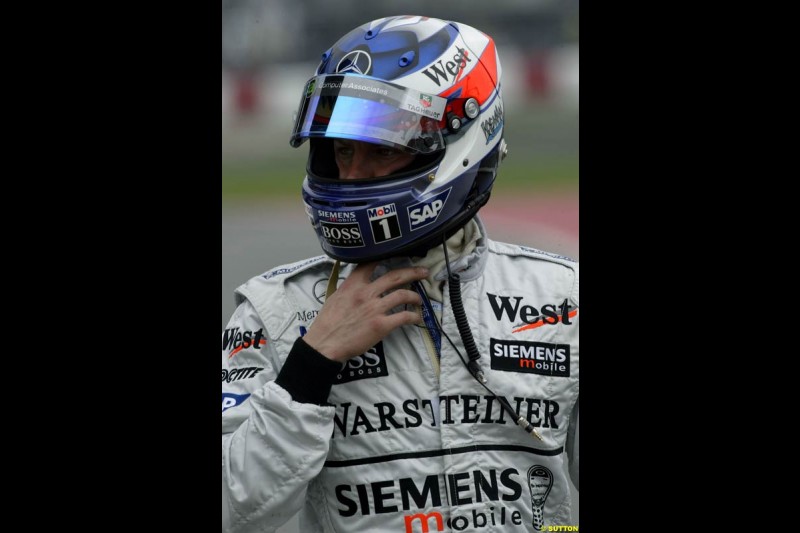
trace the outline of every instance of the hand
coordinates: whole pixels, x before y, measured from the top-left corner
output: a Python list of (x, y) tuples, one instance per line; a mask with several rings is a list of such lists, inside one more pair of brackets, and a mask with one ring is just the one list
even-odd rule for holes
[(406, 310), (388, 314), (392, 308), (407, 304), (421, 305), (421, 297), (415, 291), (398, 288), (428, 276), (428, 270), (423, 267), (409, 267), (390, 271), (371, 282), (370, 277), (378, 263), (373, 262), (357, 266), (332, 296), (328, 298), (304, 337), (304, 341), (318, 352), (335, 361), (344, 362), (365, 352), (393, 330), (405, 324), (422, 323), (420, 314)]

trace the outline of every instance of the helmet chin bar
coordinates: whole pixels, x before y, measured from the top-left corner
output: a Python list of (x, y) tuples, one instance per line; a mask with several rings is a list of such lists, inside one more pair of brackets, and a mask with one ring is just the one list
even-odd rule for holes
[(358, 259), (343, 257), (323, 249), (324, 252), (330, 257), (337, 260), (348, 263), (359, 264), (382, 260), (394, 257), (422, 257), (426, 255), (429, 250), (441, 244), (442, 234), (444, 234), (444, 240), (448, 239), (457, 232), (472, 219), (477, 212), (489, 199), (490, 190), (480, 196), (483, 197), (482, 203), (478, 205), (470, 212), (464, 212), (456, 218), (443, 227), (437, 232), (430, 235), (419, 242), (415, 242), (387, 253)]
[[(381, 260), (393, 257), (405, 256), (410, 257), (424, 257), (430, 249), (441, 244), (443, 234), (445, 241), (467, 224), (488, 201), (491, 193), (492, 184), (500, 158), (500, 149), (506, 145), (501, 141), (493, 151), (482, 160), (463, 209), (435, 232), (422, 239), (384, 253), (363, 258), (356, 258), (341, 256), (324, 248), (322, 249), (329, 257), (344, 262), (358, 264)], [(492, 181), (484, 183), (488, 179)], [(480, 193), (481, 188), (485, 191)]]

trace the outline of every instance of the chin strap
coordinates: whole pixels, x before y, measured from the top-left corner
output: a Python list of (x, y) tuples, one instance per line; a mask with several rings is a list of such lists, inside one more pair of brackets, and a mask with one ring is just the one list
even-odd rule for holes
[(337, 289), (338, 279), (339, 277), (340, 261), (336, 260), (333, 267), (327, 286), (326, 291), (326, 299), (333, 295)]

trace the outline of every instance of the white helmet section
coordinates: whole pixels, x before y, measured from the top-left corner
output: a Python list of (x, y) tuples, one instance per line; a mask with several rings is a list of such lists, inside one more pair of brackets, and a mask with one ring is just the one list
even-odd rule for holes
[[(484, 158), (499, 143), (504, 119), (504, 111), (498, 83), (502, 74), (499, 56), (493, 41), (482, 32), (468, 25), (450, 22), (460, 32), (451, 46), (440, 58), (414, 73), (395, 79), (394, 83), (445, 97), (455, 94), (462, 80), (467, 79), (474, 69), (485, 70), (478, 78), (483, 80), (486, 85), (477, 87), (473, 86), (463, 89), (472, 93), (479, 90), (478, 103), (480, 107), (479, 122), (464, 128), (457, 134), (452, 134), (448, 137), (446, 154), (440, 164), (434, 180), (428, 189), (438, 189), (445, 182), (458, 176), (464, 167), (468, 167)], [(384, 28), (415, 23), (421, 28), (425, 28), (432, 34), (441, 29), (441, 21), (428, 19), (424, 17), (411, 17), (415, 20), (390, 22)], [(369, 27), (378, 25), (376, 20)]]

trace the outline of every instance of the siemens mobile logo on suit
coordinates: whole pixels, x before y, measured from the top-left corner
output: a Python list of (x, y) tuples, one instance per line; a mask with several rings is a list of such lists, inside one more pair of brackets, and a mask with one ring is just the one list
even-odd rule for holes
[[(501, 339), (491, 338), (490, 343), (491, 369), (509, 372), (528, 373), (551, 376), (570, 377), (570, 345), (545, 342), (511, 339)], [(577, 313), (577, 308), (570, 306), (566, 298), (559, 305), (550, 303), (539, 306), (525, 304), (521, 296), (500, 296), (486, 292), (495, 318), (501, 322), (506, 319), (515, 324), (510, 333), (515, 334), (536, 329), (540, 327), (550, 327), (560, 324), (564, 326), (573, 326), (573, 320)]]
[[(388, 479), (355, 484), (341, 483), (333, 489), (339, 504), (338, 513), (343, 517), (388, 514), (383, 521), (392, 531), (402, 531), (406, 533), (454, 531), (477, 531), (487, 527), (492, 531), (505, 531), (507, 526), (522, 526), (528, 501), (531, 509), (533, 530), (542, 531), (548, 517), (544, 515), (545, 504), (554, 482), (552, 471), (542, 464), (532, 464), (526, 471), (524, 466), (521, 473), (514, 464), (505, 467), (485, 468), (444, 474)], [(453, 507), (450, 513), (440, 512), (445, 504)], [(397, 513), (403, 513), (402, 526), (398, 519)], [(455, 450), (461, 454), (465, 450)]]
[(497, 339), (491, 338), (490, 342), (491, 368), (496, 370), (564, 377), (570, 377), (570, 346), (566, 344), (559, 344), (544, 342), (537, 342)]

